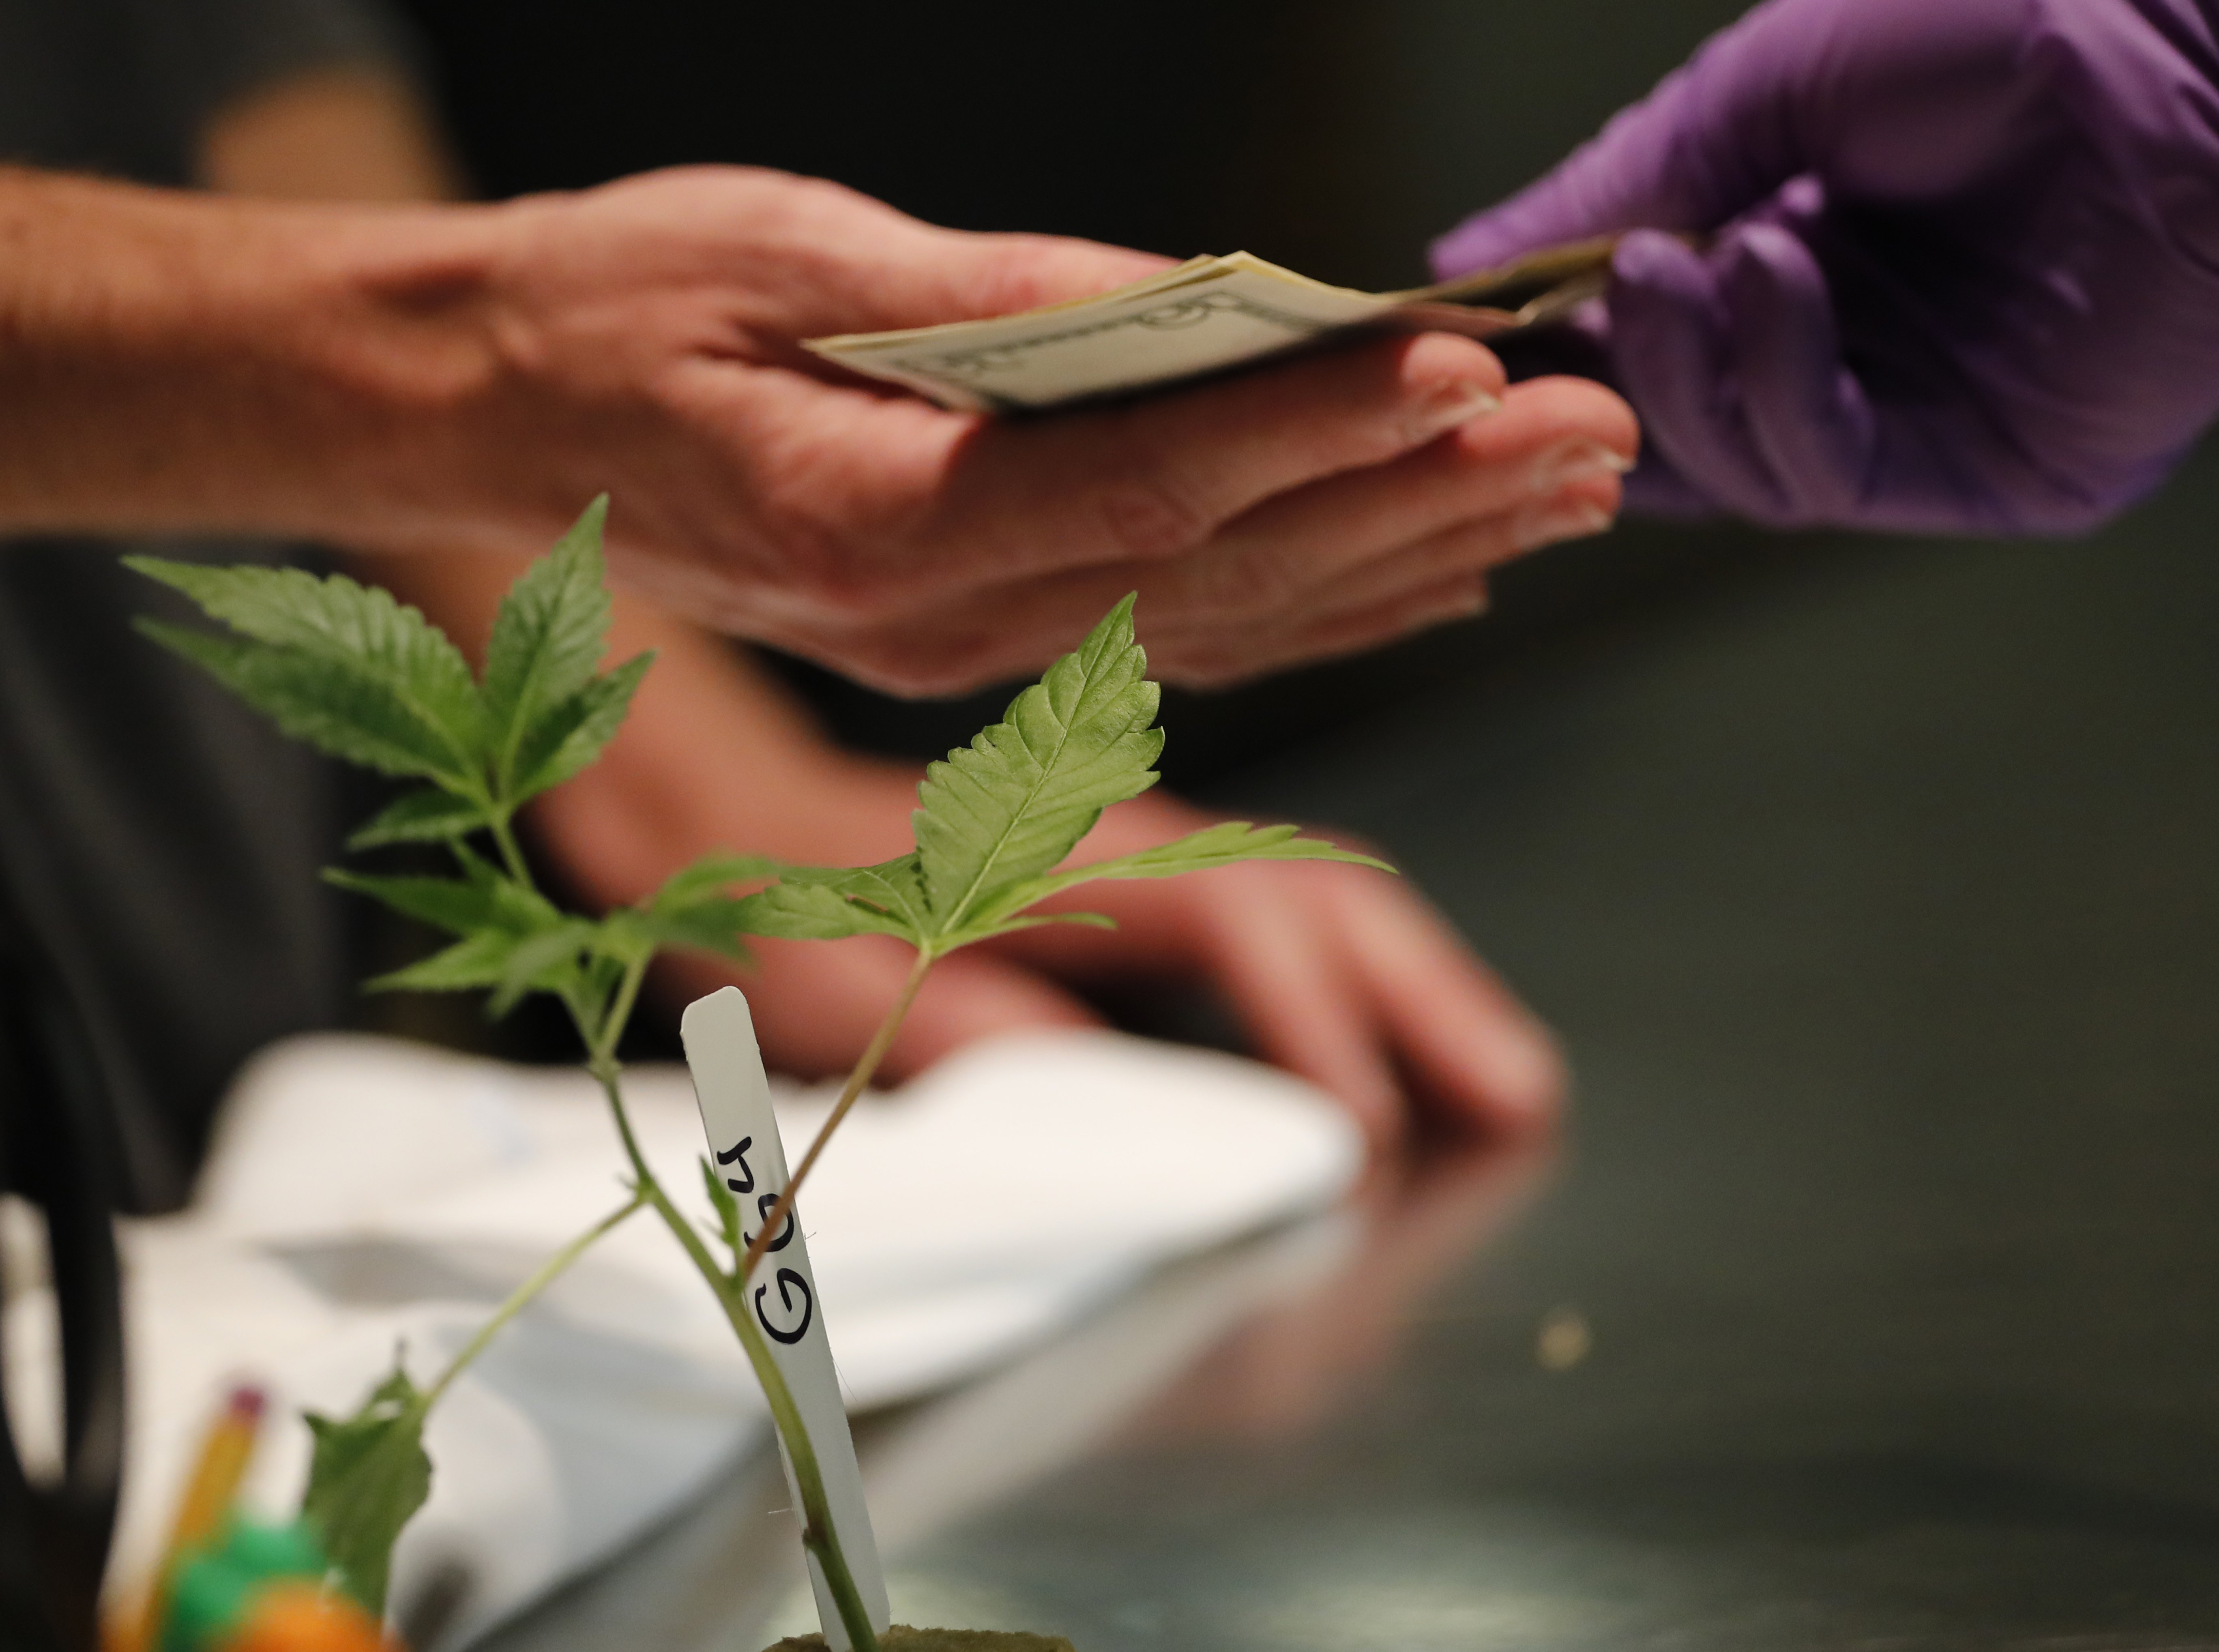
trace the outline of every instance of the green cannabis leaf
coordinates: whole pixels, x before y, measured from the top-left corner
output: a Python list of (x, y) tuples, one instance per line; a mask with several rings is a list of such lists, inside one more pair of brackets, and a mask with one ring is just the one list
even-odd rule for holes
[(426, 778), (457, 795), (485, 801), (476, 764), (485, 738), (483, 705), (461, 653), (414, 609), (340, 575), (321, 580), (301, 569), (252, 566), (218, 568), (132, 556), (125, 565), (182, 591), (236, 634), (217, 637), (142, 618), (140, 630), (212, 674), (289, 733), (335, 756), (394, 776)]
[[(413, 608), (340, 575), (320, 579), (300, 569), (198, 565), (133, 557), (127, 565), (186, 594), (230, 631), (214, 635), (142, 619), (147, 635), (205, 668), (289, 732), (339, 759), (430, 784), (400, 796), (350, 837), (352, 850), (407, 843), (447, 844), (460, 877), (390, 877), (333, 870), (330, 880), (451, 935), (445, 949), (367, 984), (373, 991), (489, 991), (488, 1012), (500, 1016), (533, 991), (559, 996), (594, 1039), (607, 1032), (629, 972), (643, 970), (661, 947), (686, 947), (743, 958), (741, 908), (731, 885), (763, 880), (775, 867), (760, 858), (715, 854), (678, 873), (649, 899), (593, 921), (564, 913), (535, 889), (511, 829), (519, 807), (594, 762), (621, 725), (651, 655), (599, 670), (612, 617), (602, 548), (607, 506), (603, 497), (517, 580), (499, 606), (480, 680), (452, 643)], [(481, 832), (492, 836), (498, 865), (469, 846)]]
[(603, 674), (597, 669), (612, 618), (602, 550), (606, 498), (596, 500), (548, 556), (533, 563), (504, 597), (488, 642), (484, 680), (475, 680), (461, 652), (415, 609), (340, 574), (320, 579), (301, 569), (248, 566), (221, 568), (133, 556), (125, 565), (183, 592), (232, 633), (217, 636), (141, 618), (144, 633), (205, 669), (294, 736), (341, 760), (432, 786), (403, 796), (356, 832), (350, 847), (457, 840), (482, 829), (503, 836), (521, 804), (593, 763), (620, 726), (652, 655), (641, 655)]
[[(1096, 880), (1165, 878), (1256, 860), (1322, 860), (1357, 863), (1392, 873), (1391, 865), (1373, 857), (1347, 851), (1321, 840), (1299, 836), (1296, 826), (1259, 827), (1245, 821), (1226, 821), (1204, 828), (1173, 842), (1114, 859), (1070, 868), (1005, 885), (977, 905), (970, 927), (984, 934), (1004, 933), (1029, 908), (1062, 891)], [(1078, 919), (1093, 915), (1059, 915)]]
[[(511, 774), (531, 731), (544, 725), (550, 711), (572, 701), (594, 680), (611, 621), (611, 606), (604, 587), (600, 548), (608, 509), (606, 496), (594, 501), (575, 525), (516, 581), (500, 607), (488, 639), (483, 688), (492, 745), (499, 770)], [(529, 743), (544, 748), (551, 743), (544, 735)]]
[(340, 1420), (311, 1412), (304, 1414), (314, 1438), (313, 1456), (301, 1513), (317, 1534), (346, 1592), (373, 1614), (383, 1614), (392, 1548), (401, 1531), (430, 1495), (431, 1466), (421, 1441), (428, 1401), (397, 1363), (353, 1416)]
[(451, 842), (466, 836), (487, 824), (483, 806), (465, 798), (432, 788), (404, 794), (357, 830), (347, 839), (347, 848), (357, 850), (397, 843)]
[(1047, 871), (1061, 861), (1110, 804), (1129, 798), (1153, 785), (1164, 736), (1153, 726), (1160, 691), (1145, 678), (1146, 655), (1134, 642), (1130, 595), (1101, 622), (1076, 652), (1056, 661), (1040, 681), (1015, 698), (1003, 720), (928, 768), (915, 821), (920, 872), (937, 933), (960, 928), (974, 904), (999, 888)]
[(1383, 861), (1296, 834), (1296, 828), (1224, 822), (1166, 845), (1084, 866), (1054, 871), (1110, 805), (1139, 795), (1157, 781), (1159, 686), (1146, 678), (1146, 653), (1134, 643), (1132, 596), (1110, 612), (1082, 644), (1012, 700), (1003, 719), (928, 769), (914, 817), (917, 850), (895, 860), (861, 869), (780, 866), (776, 884), (740, 902), (739, 922), (750, 932), (784, 938), (825, 939), (873, 933), (898, 935), (929, 957), (1046, 922), (1110, 924), (1097, 914), (1030, 915), (1029, 909), (1058, 892), (1096, 879), (1168, 877), (1255, 859), (1346, 860), (1392, 871)]

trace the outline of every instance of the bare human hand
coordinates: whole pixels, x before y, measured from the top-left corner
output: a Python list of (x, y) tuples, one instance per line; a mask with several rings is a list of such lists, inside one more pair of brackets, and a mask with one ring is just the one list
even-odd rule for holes
[(950, 690), (1030, 670), (1070, 644), (1125, 589), (1142, 589), (1163, 675), (1211, 682), (1374, 643), (1476, 606), (1491, 562), (1607, 525), (1637, 438), (1631, 413), (1608, 390), (1571, 380), (1505, 389), (1501, 366), (1478, 345), (1444, 335), (1373, 341), (1143, 401), (1046, 419), (993, 422), (848, 380), (799, 347), (804, 337), (989, 315), (1100, 290), (1162, 267), (1163, 259), (1073, 239), (954, 233), (923, 224), (833, 184), (748, 169), (705, 167), (496, 206), (363, 207), (221, 200), (0, 171), (0, 528), (238, 529), (314, 537), (368, 550), (536, 551), (600, 490), (615, 494), (612, 547), (622, 575), (681, 613), (903, 692)]

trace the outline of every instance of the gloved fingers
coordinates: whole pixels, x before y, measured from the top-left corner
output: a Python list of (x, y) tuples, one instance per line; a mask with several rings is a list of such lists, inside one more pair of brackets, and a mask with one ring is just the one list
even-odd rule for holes
[(1782, 500), (1782, 522), (1839, 522), (1853, 519), (1865, 498), (1874, 447), (1875, 416), (1862, 387), (1843, 362), (1831, 295), (1824, 273), (1806, 244), (1784, 227), (1757, 222), (1733, 230), (1712, 255), (1730, 335), (1732, 370), (1739, 383), (1742, 425)]
[(1622, 388), (1641, 417), (1645, 441), (1677, 475), (1719, 507), (1763, 522), (1779, 520), (1787, 502), (1763, 455), (1750, 440), (1743, 409), (1725, 303), (1716, 273), (1702, 255), (1672, 236), (1638, 231), (1626, 236), (1614, 260), (1617, 283), (1610, 299), (1613, 356)]
[(1803, 123), (1793, 115), (1806, 83), (1824, 74), (1837, 11), (1872, 0), (1772, 0), (1713, 37), (1643, 99), (1619, 111), (1597, 134), (1545, 177), (1500, 204), (1470, 218), (1433, 244), (1433, 269), (1443, 280), (1502, 263), (1553, 244), (1642, 227), (1695, 232), (1714, 229), (1762, 202), (1789, 177), (1809, 169)]
[(1718, 505), (1675, 471), (1652, 443), (1646, 444), (1637, 468), (1623, 480), (1623, 508), (1630, 514), (1686, 520), (1714, 517), (1719, 512)]
[[(1446, 279), (1556, 243), (1639, 227), (1708, 232), (1739, 217), (1798, 174), (1813, 171), (1872, 196), (1924, 198), (1976, 175), (2025, 139), (2029, 121), (2064, 105), (2027, 50), (2061, 9), (2074, 30), (2141, 27), (2129, 7), (2051, 8), (2030, 0), (1768, 0), (1711, 39), (1687, 62), (1543, 179), (1445, 235), (1432, 249), (1436, 272)], [(2116, 9), (2125, 24), (2100, 21)]]

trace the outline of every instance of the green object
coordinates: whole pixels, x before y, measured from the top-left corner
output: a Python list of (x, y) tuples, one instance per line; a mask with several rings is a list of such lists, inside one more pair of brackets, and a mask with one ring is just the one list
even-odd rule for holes
[(221, 1544), (190, 1555), (179, 1567), (170, 1586), (168, 1609), (158, 1643), (158, 1652), (208, 1652), (243, 1625), (261, 1588), (275, 1580), (288, 1578), (320, 1579), (328, 1568), (324, 1551), (308, 1526), (298, 1522), (273, 1525), (236, 1520), (226, 1528)]
[(160, 1652), (202, 1652), (241, 1624), (246, 1616), (249, 1596), (262, 1581), (243, 1568), (212, 1556), (189, 1561), (178, 1571), (171, 1589), (169, 1607), (160, 1643)]
[(479, 828), (505, 828), (518, 805), (591, 764), (616, 730), (652, 657), (644, 654), (604, 674), (596, 670), (610, 621), (600, 546), (606, 500), (599, 500), (509, 593), (490, 637), (484, 682), (475, 681), (462, 653), (416, 610), (341, 575), (320, 579), (301, 569), (207, 566), (134, 556), (126, 565), (183, 592), (233, 633), (222, 637), (142, 620), (146, 633), (202, 667), (292, 735), (337, 757), (397, 777), (428, 779), (438, 791), (408, 796), (364, 829), (371, 842), (444, 840)]
[(1258, 859), (1348, 860), (1391, 871), (1381, 861), (1296, 835), (1296, 828), (1225, 822), (1135, 854), (1055, 871), (1108, 808), (1154, 786), (1164, 735), (1154, 725), (1159, 695), (1133, 632), (1134, 599), (1128, 596), (1100, 622), (1085, 641), (1012, 700), (1003, 719), (929, 767), (914, 817), (917, 849), (899, 859), (862, 869), (780, 866), (780, 882), (740, 904), (740, 926), (756, 935), (824, 940), (873, 932), (897, 935), (933, 959), (991, 937), (1055, 921), (1108, 926), (1110, 919), (1087, 913), (1029, 916), (1029, 909), (1054, 894), (1097, 879), (1160, 878)]
[(318, 1533), (346, 1592), (374, 1616), (382, 1616), (394, 1543), (403, 1526), (429, 1496), (432, 1466), (420, 1442), (429, 1401), (397, 1365), (352, 1417), (339, 1419), (311, 1413), (305, 1418), (315, 1440), (301, 1514)]
[(289, 1577), (320, 1579), (329, 1567), (325, 1550), (308, 1525), (298, 1521), (270, 1525), (239, 1520), (233, 1525), (222, 1554), (229, 1562), (242, 1567), (258, 1578)]
[[(298, 569), (200, 565), (132, 557), (127, 565), (183, 592), (231, 630), (221, 636), (142, 620), (149, 637), (203, 667), (288, 732), (334, 757), (430, 786), (405, 794), (354, 833), (351, 848), (444, 841), (453, 850), (460, 877), (382, 877), (334, 870), (331, 880), (455, 935), (445, 950), (368, 984), (375, 990), (491, 991), (488, 1012), (498, 1017), (533, 991), (556, 994), (595, 1044), (628, 974), (667, 945), (744, 957), (731, 884), (761, 879), (773, 868), (762, 858), (715, 854), (679, 872), (650, 898), (594, 921), (563, 912), (534, 887), (512, 828), (519, 807), (593, 763), (620, 725), (653, 655), (643, 653), (604, 673), (596, 669), (612, 619), (601, 544), (607, 501), (600, 499), (506, 594), (491, 632), (482, 679), (474, 679), (461, 652), (418, 611), (340, 575), (320, 579)], [(474, 851), (465, 840), (482, 831), (492, 837), (499, 864)]]

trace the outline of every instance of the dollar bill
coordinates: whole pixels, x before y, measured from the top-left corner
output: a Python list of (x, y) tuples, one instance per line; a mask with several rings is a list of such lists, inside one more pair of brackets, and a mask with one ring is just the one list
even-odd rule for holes
[(1606, 287), (1613, 240), (1604, 238), (1538, 253), (1513, 264), (1426, 288), (1375, 295), (1321, 283), (1245, 252), (1197, 258), (1147, 279), (1097, 295), (1008, 316), (893, 332), (827, 337), (805, 341), (815, 354), (856, 372), (905, 387), (954, 408), (1014, 413), (1158, 388), (1283, 354), (1354, 329), (1443, 330), (1485, 338), (1553, 320)]

